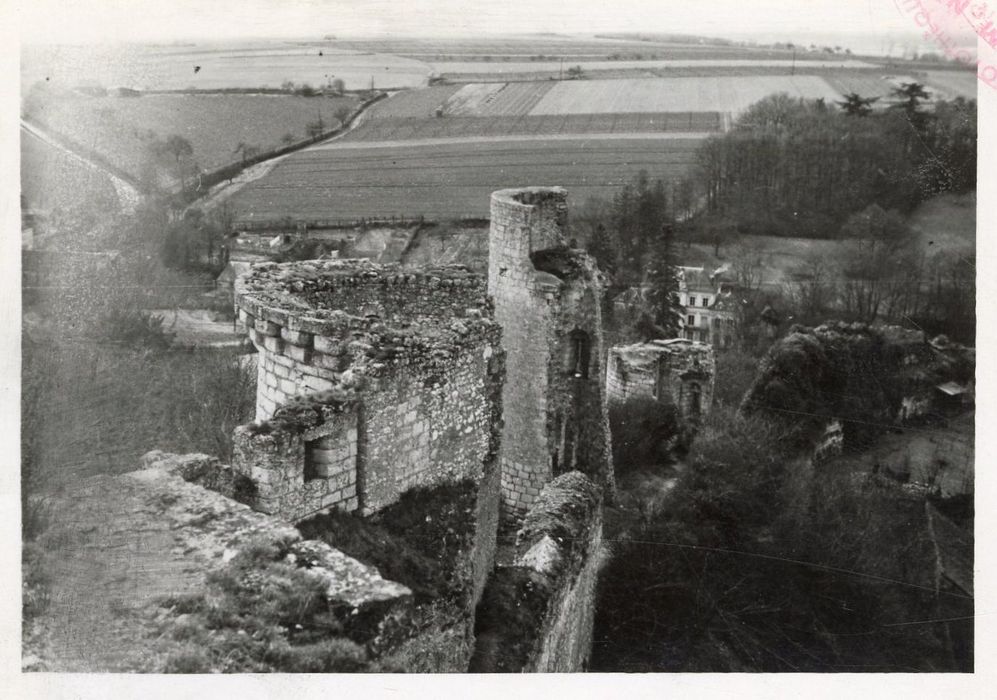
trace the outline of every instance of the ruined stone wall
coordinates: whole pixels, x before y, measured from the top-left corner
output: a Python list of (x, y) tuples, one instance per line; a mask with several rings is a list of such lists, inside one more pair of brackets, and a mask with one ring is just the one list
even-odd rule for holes
[[(502, 343), (506, 353), (506, 381), (503, 391), (503, 428), (501, 458), (504, 511), (512, 520), (519, 519), (551, 478), (570, 469), (581, 469), (606, 486), (609, 470), (608, 430), (602, 384), (598, 274), (581, 251), (569, 251), (566, 246), (566, 192), (560, 188), (528, 188), (495, 192), (492, 196), (488, 288), (494, 304), (494, 319), (502, 326)], [(570, 359), (576, 333), (584, 333), (588, 363), (584, 373), (577, 373)]]
[(392, 502), (402, 493), (410, 488), (466, 478), (481, 480), (484, 463), (490, 449), (492, 416), (489, 401), (493, 383), (501, 383), (501, 376), (489, 372), (489, 361), (493, 355), (493, 349), (487, 345), (484, 349), (474, 348), (460, 355), (449, 365), (429, 373), (410, 367), (381, 379), (365, 390), (361, 412), (363, 449), (361, 454), (362, 490), (361, 505), (363, 513), (371, 513)]
[[(482, 278), (459, 266), (410, 272), (359, 260), (257, 266), (236, 284), (236, 300), (241, 320), (259, 351), (257, 422), (265, 425), (237, 430), (235, 466), (259, 484), (259, 508), (297, 520), (334, 506), (369, 514), (391, 503), (410, 488), (469, 478), (480, 480), (484, 464), (497, 450), (498, 401), (504, 368), (498, 326), (491, 319)], [(314, 411), (300, 398), (313, 395), (318, 407)]]
[(675, 406), (684, 421), (696, 421), (705, 418), (712, 403), (715, 374), (715, 357), (712, 345), (684, 339), (674, 339), (614, 347), (610, 349), (607, 362), (606, 387), (607, 399), (610, 404), (620, 404), (638, 398), (652, 399)]
[[(396, 265), (379, 266), (363, 261), (311, 261), (286, 265), (266, 264), (254, 266), (252, 274), (240, 278), (234, 287), (238, 322), (259, 352), (256, 413), (256, 420), (267, 420), (281, 404), (300, 394), (329, 390), (342, 381), (344, 372), (363, 360), (376, 374), (386, 356), (408, 351), (413, 356), (424, 344), (418, 334), (423, 327), (445, 326), (467, 335), (467, 326), (490, 314), (481, 277), (460, 266), (404, 271)], [(380, 345), (380, 352), (370, 353), (373, 344)]]
[(473, 672), (572, 672), (585, 670), (591, 650), (596, 582), (603, 562), (601, 489), (579, 472), (567, 472), (546, 485), (527, 513), (517, 536), (517, 555), (514, 565), (497, 568), (487, 586), (476, 616), (476, 646), (469, 670)]
[(255, 493), (250, 503), (256, 510), (296, 522), (322, 511), (337, 508), (352, 512), (359, 508), (359, 492), (357, 405), (347, 405), (335, 412), (329, 411), (321, 424), (304, 430), (273, 429), (261, 433), (253, 425), (236, 428), (233, 442), (233, 469), (250, 480), (255, 486)]
[[(548, 448), (553, 455), (553, 476), (575, 470), (584, 473), (604, 490), (607, 495), (612, 493), (614, 486), (608, 420), (608, 407), (605, 395), (601, 309), (599, 300), (601, 288), (596, 276), (596, 269), (586, 257), (573, 256), (573, 260), (582, 267), (578, 276), (566, 275), (560, 290), (558, 312), (553, 319), (553, 351), (550, 356), (549, 376), (550, 380), (547, 422)], [(579, 337), (584, 337), (588, 345), (585, 358), (577, 358)]]

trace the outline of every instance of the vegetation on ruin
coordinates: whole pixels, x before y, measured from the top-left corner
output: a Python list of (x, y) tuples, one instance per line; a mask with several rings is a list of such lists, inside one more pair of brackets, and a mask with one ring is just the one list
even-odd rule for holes
[(171, 673), (250, 672), (332, 673), (364, 670), (367, 659), (366, 650), (344, 636), (342, 624), (328, 608), (323, 580), (284, 560), (285, 553), (274, 545), (262, 544), (245, 548), (221, 569), (210, 573), (206, 579), (206, 591), (170, 598), (159, 603), (170, 612), (161, 626), (160, 651), (163, 658), (161, 667), (148, 670)]
[(306, 538), (321, 540), (358, 560), (375, 566), (383, 577), (407, 585), (422, 603), (441, 598), (459, 598), (468, 594), (469, 574), (466, 558), (470, 553), (475, 525), (476, 484), (469, 480), (426, 488), (420, 487), (408, 490), (395, 502), (368, 519), (338, 511), (316, 516), (301, 523), (298, 528)]

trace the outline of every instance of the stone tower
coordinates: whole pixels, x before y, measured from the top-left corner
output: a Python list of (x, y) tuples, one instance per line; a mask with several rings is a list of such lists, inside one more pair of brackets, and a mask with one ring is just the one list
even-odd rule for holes
[(522, 188), (492, 193), (489, 250), (488, 292), (494, 302), (494, 318), (502, 328), (502, 345), (506, 352), (506, 377), (502, 398), (504, 421), (500, 454), (504, 514), (516, 521), (551, 479), (570, 470), (582, 471), (608, 492), (613, 488), (607, 408), (605, 399), (600, 304), (602, 282), (594, 262), (582, 251), (568, 247), (566, 191), (560, 188)]

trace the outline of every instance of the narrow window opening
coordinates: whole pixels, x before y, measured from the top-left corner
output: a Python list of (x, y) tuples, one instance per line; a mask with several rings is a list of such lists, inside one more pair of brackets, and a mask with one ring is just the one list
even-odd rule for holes
[(569, 341), (570, 353), (568, 366), (569, 372), (576, 378), (588, 379), (589, 375), (589, 369), (591, 349), (591, 345), (589, 335), (585, 332), (580, 330), (576, 330), (571, 333)]

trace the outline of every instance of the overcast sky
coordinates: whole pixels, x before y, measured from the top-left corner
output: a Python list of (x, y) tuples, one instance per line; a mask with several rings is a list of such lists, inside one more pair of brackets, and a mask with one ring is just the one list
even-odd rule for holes
[(911, 32), (911, 21), (902, 16), (892, 0), (604, 0), (127, 0), (20, 0), (21, 39), (29, 43), (59, 43), (261, 37), (388, 34), (398, 36), (553, 32), (584, 33), (615, 31), (669, 32), (721, 36), (754, 32), (792, 35), (837, 33)]

